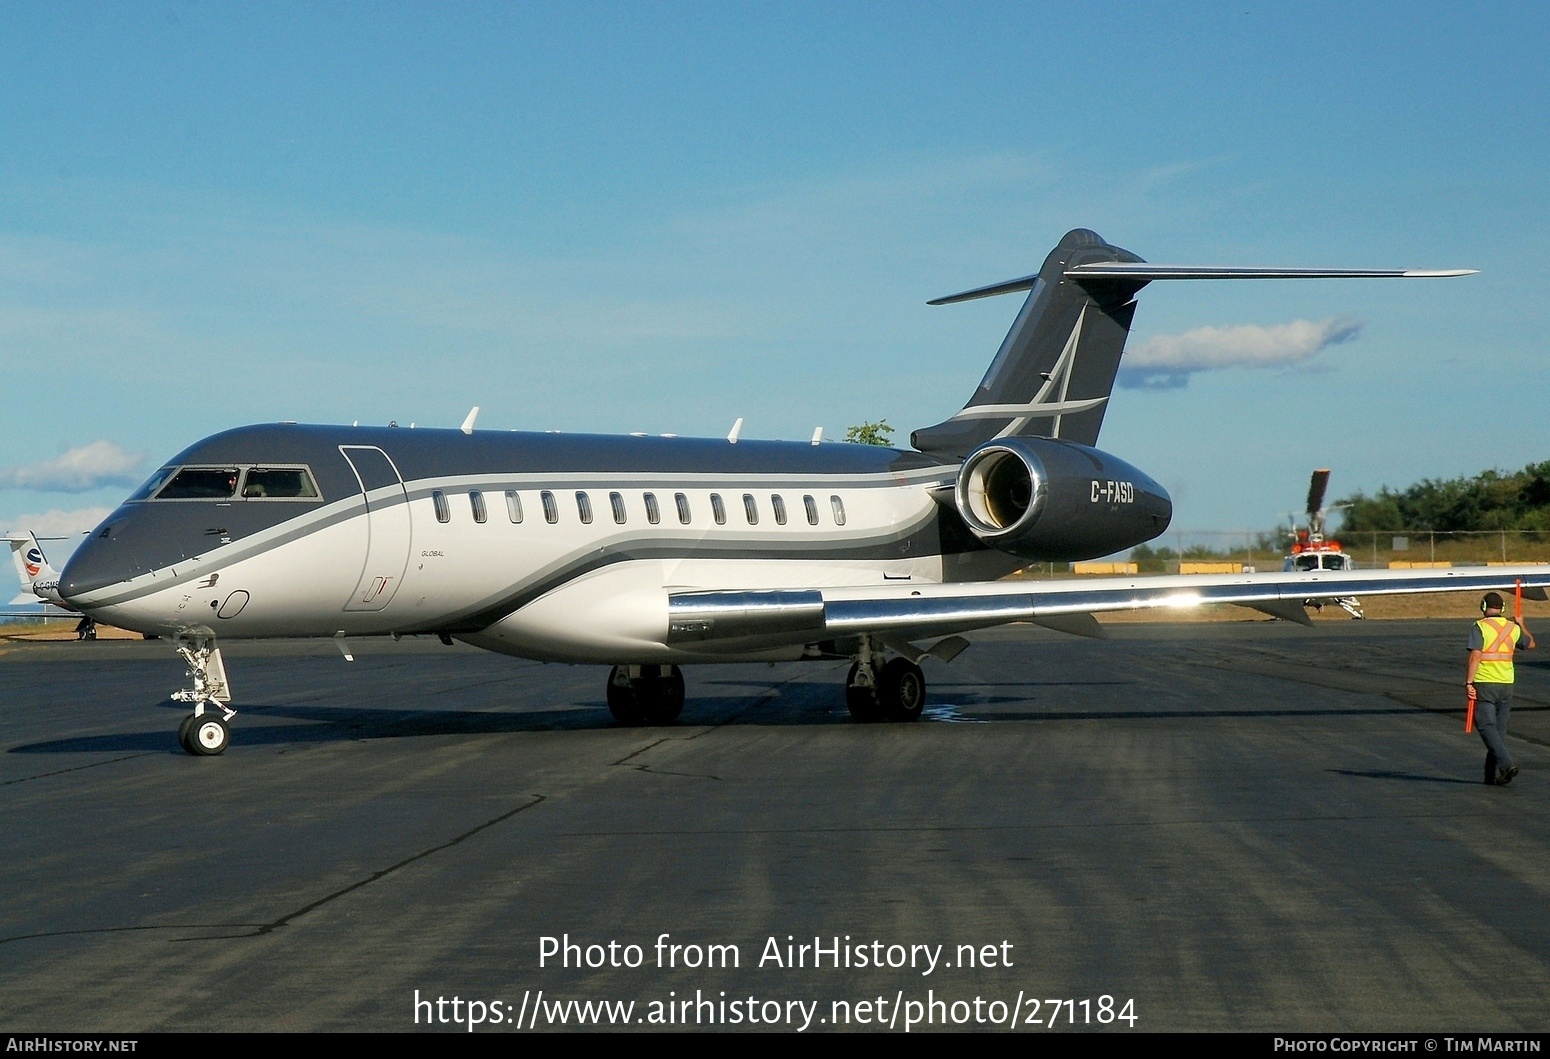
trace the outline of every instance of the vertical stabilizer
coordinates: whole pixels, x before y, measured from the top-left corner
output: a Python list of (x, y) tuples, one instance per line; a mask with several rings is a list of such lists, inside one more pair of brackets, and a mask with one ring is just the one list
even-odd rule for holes
[(1075, 229), (1064, 236), (1038, 274), (932, 301), (933, 306), (1028, 289), (1028, 296), (979, 387), (961, 411), (943, 423), (915, 431), (910, 438), (916, 449), (936, 455), (961, 457), (983, 442), (999, 437), (1030, 436), (1061, 438), (1087, 445), (1096, 444), (1135, 308), (1134, 294), (1149, 281), (1125, 276), (1069, 276), (1065, 273), (1080, 266), (1111, 262), (1140, 263), (1142, 258), (1108, 243), (1092, 230)]
[(58, 585), (58, 573), (49, 565), (34, 534), (30, 532), (5, 538), (10, 545), (12, 558), (20, 582), (21, 594), (12, 601), (12, 605), (38, 602), (40, 596), (34, 592), (34, 584)]

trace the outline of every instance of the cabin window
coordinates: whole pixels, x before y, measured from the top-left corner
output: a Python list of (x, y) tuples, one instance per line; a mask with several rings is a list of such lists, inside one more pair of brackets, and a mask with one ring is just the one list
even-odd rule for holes
[(831, 495), (831, 508), (836, 526), (844, 526), (846, 523), (846, 515), (844, 505), (840, 496), (836, 495)]
[(506, 490), (505, 496), (509, 519), (514, 524), (520, 524), (523, 520), (523, 511), (520, 496), (516, 490)]
[(556, 500), (552, 492), (546, 490), (541, 492), (541, 502), (546, 522), (554, 525), (558, 520), (558, 509)]
[(469, 497), (472, 515), (475, 522), (481, 524), (487, 522), (487, 509), (482, 492), (478, 491), (469, 491)]
[(433, 490), (431, 496), (437, 521), (441, 523), (448, 523), (450, 519), (450, 507), (444, 493), (439, 490)]
[(235, 467), (185, 467), (176, 474), (168, 484), (163, 487), (157, 495), (157, 499), (229, 499), (234, 496), (240, 472)]
[(814, 497), (810, 495), (804, 495), (803, 500), (808, 523), (813, 526), (817, 526), (819, 522), (819, 511)]
[(302, 468), (286, 468), (282, 469), (255, 467), (247, 471), (243, 484), (242, 497), (249, 499), (316, 499), (319, 494), (309, 472)]
[(710, 495), (714, 520), (717, 525), (724, 525), (726, 521), (726, 515), (725, 508), (722, 497), (715, 492)]
[(610, 492), (609, 497), (613, 518), (616, 524), (625, 524), (627, 516), (626, 508), (622, 495), (618, 492)]
[(593, 520), (593, 513), (588, 494), (583, 491), (576, 491), (575, 496), (580, 521), (584, 524), (591, 524)]
[(758, 510), (755, 498), (752, 494), (743, 494), (743, 500), (746, 518), (749, 525), (757, 525), (759, 520)]
[(777, 494), (772, 494), (771, 499), (771, 504), (775, 520), (778, 525), (784, 526), (787, 522), (787, 517), (786, 508), (782, 497)]
[(675, 494), (675, 503), (680, 524), (687, 525), (691, 522), (691, 512), (688, 499), (685, 494), (680, 492)]
[(644, 504), (649, 524), (655, 525), (660, 523), (660, 508), (655, 493), (644, 493)]
[(161, 487), (174, 472), (177, 468), (171, 467), (165, 467), (156, 472), (137, 490), (127, 499), (131, 501), (139, 501), (147, 499)]

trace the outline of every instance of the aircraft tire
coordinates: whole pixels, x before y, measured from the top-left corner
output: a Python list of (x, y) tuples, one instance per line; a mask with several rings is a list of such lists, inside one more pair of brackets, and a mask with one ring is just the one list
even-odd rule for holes
[(193, 754), (194, 752), (190, 745), (189, 733), (196, 719), (194, 713), (189, 713), (180, 723), (178, 730), (178, 740), (180, 745), (186, 752)]
[(902, 657), (896, 657), (886, 662), (879, 679), (878, 697), (884, 719), (895, 722), (911, 722), (920, 719), (926, 700), (926, 684), (921, 667)]
[(683, 709), (685, 698), (685, 687), (681, 671), (675, 665), (660, 668), (658, 676), (643, 676), (637, 694), (642, 704), (645, 722), (649, 724), (670, 724), (676, 721)]
[(611, 669), (607, 683), (607, 704), (610, 712), (616, 721), (622, 725), (637, 726), (645, 721), (639, 689), (626, 678), (621, 680), (620, 667), (616, 666)]
[(230, 734), (228, 725), (221, 718), (206, 714), (190, 727), (188, 738), (188, 747), (195, 756), (215, 756), (223, 752), (229, 744)]
[(846, 680), (846, 704), (853, 720), (860, 723), (871, 723), (881, 720), (883, 716), (876, 689), (857, 686), (855, 682), (859, 669), (859, 663), (853, 663)]

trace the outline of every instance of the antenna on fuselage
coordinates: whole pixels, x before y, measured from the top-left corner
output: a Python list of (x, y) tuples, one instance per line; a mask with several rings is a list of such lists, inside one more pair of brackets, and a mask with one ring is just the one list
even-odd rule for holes
[(461, 431), (466, 435), (470, 435), (473, 433), (474, 425), (480, 411), (480, 406), (473, 406), (471, 410), (461, 425)]
[(733, 425), (727, 437), (728, 443), (737, 444), (744, 421), (743, 417), (738, 417)]

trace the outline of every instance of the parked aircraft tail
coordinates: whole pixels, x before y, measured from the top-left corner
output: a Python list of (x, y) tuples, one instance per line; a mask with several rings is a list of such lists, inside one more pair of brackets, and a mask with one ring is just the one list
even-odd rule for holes
[(1075, 229), (1064, 236), (1036, 275), (933, 300), (930, 305), (943, 305), (1027, 289), (1030, 293), (978, 388), (962, 411), (941, 424), (915, 431), (910, 438), (917, 450), (960, 457), (991, 438), (1020, 435), (1067, 438), (1090, 446), (1096, 442), (1135, 308), (1134, 294), (1147, 281), (1099, 279), (1079, 281), (1064, 274), (1070, 269), (1095, 262), (1142, 262), (1137, 255), (1111, 245), (1091, 230)]
[[(14, 535), (5, 538), (10, 545), (12, 558), (20, 583), (21, 593), (11, 601), (11, 605), (36, 604), (43, 598), (57, 598), (58, 573), (50, 566), (34, 534), (30, 532)], [(55, 590), (52, 597), (42, 596), (34, 591), (34, 585), (47, 585)]]
[(1062, 238), (1036, 274), (933, 300), (929, 304), (942, 305), (1020, 291), (1030, 292), (980, 385), (962, 410), (942, 423), (912, 432), (913, 447), (934, 455), (961, 458), (983, 442), (1004, 436), (1034, 436), (1066, 439), (1090, 446), (1096, 444), (1135, 309), (1137, 292), (1151, 281), (1172, 279), (1361, 278), (1431, 278), (1471, 274), (1472, 270), (1266, 268), (1153, 265), (1086, 229), (1073, 229)]

